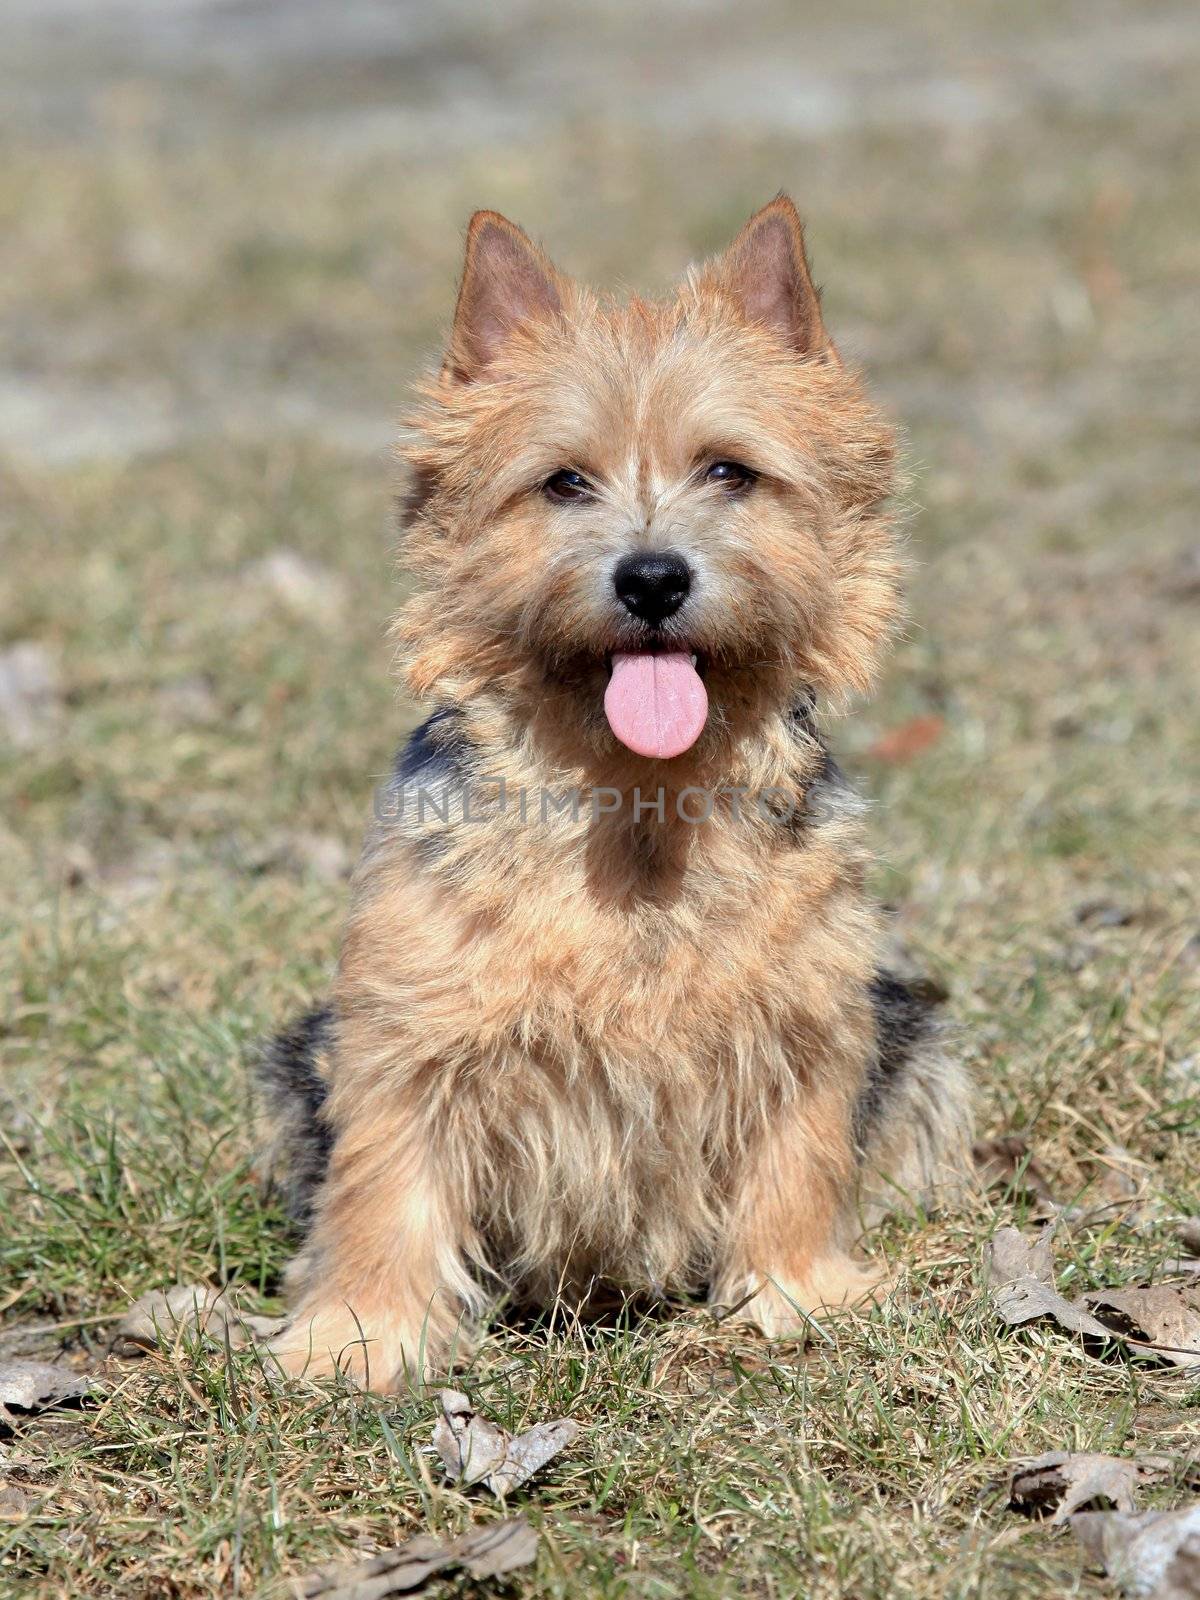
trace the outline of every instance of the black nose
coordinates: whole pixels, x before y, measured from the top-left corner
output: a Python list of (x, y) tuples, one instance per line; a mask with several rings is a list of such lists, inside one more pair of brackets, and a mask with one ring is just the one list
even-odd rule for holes
[(633, 615), (651, 625), (658, 625), (677, 611), (687, 596), (691, 586), (691, 572), (683, 558), (673, 552), (635, 552), (621, 559), (614, 570), (613, 581), (618, 598)]

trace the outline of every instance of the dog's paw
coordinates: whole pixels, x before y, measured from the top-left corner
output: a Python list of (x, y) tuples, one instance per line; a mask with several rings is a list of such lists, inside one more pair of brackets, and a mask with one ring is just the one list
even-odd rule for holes
[(845, 1256), (816, 1263), (802, 1278), (780, 1273), (747, 1274), (739, 1293), (728, 1294), (726, 1302), (733, 1305), (732, 1319), (755, 1326), (768, 1338), (804, 1337), (814, 1319), (827, 1311), (877, 1303), (885, 1297), (889, 1286), (883, 1272)]
[(428, 1374), (417, 1371), (423, 1352), (419, 1330), (404, 1338), (404, 1331), (390, 1325), (381, 1331), (377, 1323), (369, 1327), (344, 1310), (300, 1309), (284, 1330), (269, 1342), (266, 1350), (286, 1376), (313, 1380), (343, 1375), (359, 1387), (382, 1393), (392, 1392)]

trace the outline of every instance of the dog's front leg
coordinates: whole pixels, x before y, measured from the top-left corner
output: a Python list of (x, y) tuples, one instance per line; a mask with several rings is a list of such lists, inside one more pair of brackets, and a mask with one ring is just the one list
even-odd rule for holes
[(851, 1127), (851, 1101), (841, 1087), (831, 1084), (800, 1094), (748, 1153), (732, 1197), (728, 1228), (714, 1276), (710, 1298), (719, 1305), (738, 1307), (734, 1317), (758, 1326), (769, 1338), (802, 1335), (813, 1312), (860, 1301), (877, 1291), (881, 1278), (851, 1255), (856, 1172)]
[(288, 1373), (323, 1377), (341, 1368), (365, 1387), (384, 1392), (442, 1369), (470, 1343), (466, 1317), (480, 1299), (464, 1261), (466, 1211), (417, 1111), (374, 1096), (355, 1103), (353, 1118), (338, 1131), (326, 1179), (319, 1194), (312, 1235), (291, 1271), (295, 1309), (285, 1330), (272, 1342), (271, 1352)]

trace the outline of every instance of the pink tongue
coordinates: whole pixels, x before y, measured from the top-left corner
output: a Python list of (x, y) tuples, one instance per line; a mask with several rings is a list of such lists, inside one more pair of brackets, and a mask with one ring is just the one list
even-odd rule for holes
[(637, 754), (662, 759), (678, 756), (692, 746), (704, 728), (709, 704), (705, 688), (687, 652), (615, 654), (603, 705), (611, 730), (620, 741)]

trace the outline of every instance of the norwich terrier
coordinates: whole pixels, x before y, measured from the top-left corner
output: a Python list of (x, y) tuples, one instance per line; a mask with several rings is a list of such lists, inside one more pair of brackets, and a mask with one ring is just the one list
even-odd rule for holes
[(267, 1050), (261, 1074), (274, 1125), (272, 1162), (307, 1239), (291, 1270), (292, 1321), (272, 1348), (288, 1372), (344, 1370), (378, 1390), (447, 1367), (499, 1293), (532, 1304), (581, 1303), (600, 1284), (628, 1294), (697, 1291), (772, 1337), (802, 1334), (813, 1312), (863, 1297), (875, 1281), (852, 1249), (886, 1194), (920, 1196), (958, 1157), (969, 1120), (965, 1077), (941, 1049), (920, 991), (886, 969), (880, 914), (867, 896), (858, 803), (821, 740), (817, 710), (869, 688), (900, 613), (892, 435), (826, 333), (794, 205), (782, 196), (754, 216), (723, 255), (692, 272), (666, 303), (608, 303), (562, 275), (519, 228), (492, 211), (474, 215), (447, 356), (412, 423), (404, 549), (419, 586), (394, 628), (408, 693), (432, 712), (402, 750), (359, 864), (332, 999)]

